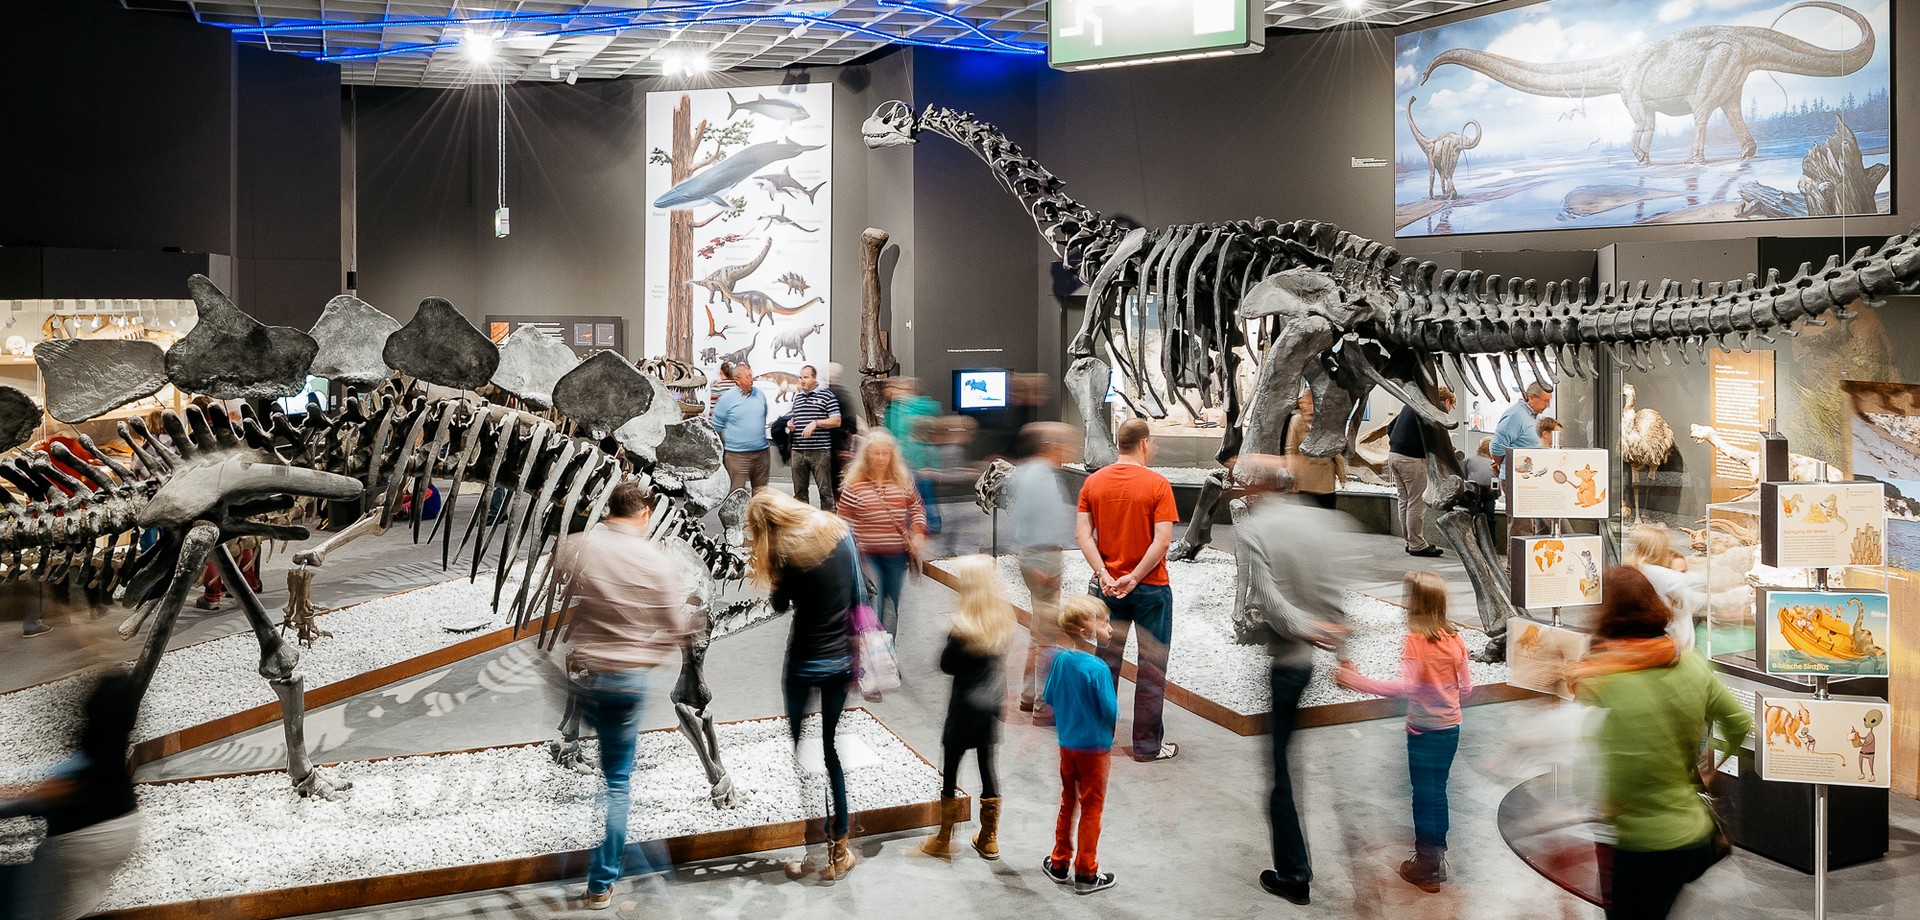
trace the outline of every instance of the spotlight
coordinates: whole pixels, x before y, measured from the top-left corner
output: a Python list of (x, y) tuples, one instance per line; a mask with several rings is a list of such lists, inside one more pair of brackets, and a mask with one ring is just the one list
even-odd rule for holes
[(467, 57), (476, 63), (489, 63), (495, 58), (497, 37), (490, 33), (475, 31), (470, 29), (464, 33), (461, 39), (462, 48)]
[(568, 71), (565, 78), (565, 82), (569, 85), (573, 85), (577, 84), (578, 78), (578, 69)]
[(1344, 5), (1348, 11), (1356, 13), (1363, 11), (1367, 5), (1367, 0), (1345, 0)]
[(704, 73), (709, 69), (710, 63), (705, 55), (692, 55), (686, 60), (685, 64), (686, 70), (690, 73)]

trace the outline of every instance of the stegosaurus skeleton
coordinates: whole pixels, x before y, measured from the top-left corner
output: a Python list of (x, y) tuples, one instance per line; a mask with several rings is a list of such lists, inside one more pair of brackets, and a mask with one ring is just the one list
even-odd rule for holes
[[(912, 144), (922, 131), (940, 134), (975, 152), (1019, 201), (1049, 245), (1089, 288), (1085, 323), (1070, 344), (1066, 383), (1087, 425), (1086, 464), (1093, 469), (1113, 461), (1112, 435), (1104, 405), (1112, 372), (1095, 350), (1098, 344), (1144, 398), (1126, 401), (1139, 414), (1162, 416), (1167, 412), (1148, 375), (1154, 371), (1176, 399), (1220, 400), (1228, 420), (1219, 459), (1282, 452), (1284, 427), (1303, 383), (1313, 389), (1317, 411), (1301, 451), (1313, 457), (1350, 453), (1367, 395), (1377, 385), (1417, 411), (1428, 450), (1429, 501), (1441, 512), (1436, 523), (1459, 554), (1475, 589), (1493, 657), (1502, 654), (1506, 619), (1514, 613), (1485, 524), (1470, 513), (1473, 496), (1447, 438), (1454, 423), (1434, 403), (1446, 382), (1476, 394), (1516, 391), (1528, 377), (1548, 382), (1572, 372), (1596, 377), (1603, 362), (1648, 370), (1676, 350), (1684, 362), (1715, 347), (1751, 349), (1754, 340), (1853, 315), (1847, 308), (1883, 295), (1920, 291), (1920, 246), (1910, 232), (1783, 280), (1776, 273), (1703, 286), (1700, 281), (1603, 285), (1595, 297), (1586, 281), (1553, 283), (1446, 269), (1326, 223), (1259, 220), (1127, 229), (1061, 192), (1062, 182), (993, 127), (965, 113), (930, 105), (917, 117), (906, 103), (882, 104), (863, 124), (864, 141), (872, 149)], [(1187, 559), (1208, 541), (1213, 507), (1233, 487), (1230, 469), (1211, 476), (1187, 532), (1172, 554)], [(1146, 332), (1127, 322), (1130, 313), (1148, 303), (1158, 312), (1159, 366), (1150, 368)], [(1247, 361), (1258, 367), (1251, 400), (1243, 406), (1237, 383)]]

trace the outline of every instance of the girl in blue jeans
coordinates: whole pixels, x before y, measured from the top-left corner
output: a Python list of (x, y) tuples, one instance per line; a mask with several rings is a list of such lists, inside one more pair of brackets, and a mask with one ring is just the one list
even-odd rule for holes
[(1407, 745), (1416, 841), (1415, 857), (1400, 864), (1399, 873), (1405, 881), (1429, 892), (1437, 892), (1448, 877), (1445, 856), (1449, 824), (1446, 786), (1459, 740), (1462, 700), (1472, 691), (1465, 646), (1447, 615), (1447, 587), (1434, 571), (1409, 572), (1403, 580), (1408, 630), (1403, 646), (1402, 673), (1399, 680), (1377, 680), (1366, 677), (1344, 659), (1335, 678), (1339, 686), (1370, 694), (1407, 699)]

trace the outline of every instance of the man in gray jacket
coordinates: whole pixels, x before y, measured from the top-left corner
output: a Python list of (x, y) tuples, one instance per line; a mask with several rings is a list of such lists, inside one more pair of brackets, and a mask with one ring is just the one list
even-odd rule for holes
[(1235, 621), (1236, 637), (1244, 643), (1265, 642), (1271, 657), (1271, 723), (1273, 782), (1269, 802), (1273, 868), (1260, 873), (1262, 888), (1301, 906), (1309, 902), (1310, 863), (1294, 797), (1287, 753), (1302, 693), (1312, 676), (1315, 647), (1336, 649), (1347, 633), (1341, 602), (1343, 591), (1335, 573), (1349, 570), (1345, 561), (1356, 555), (1359, 529), (1348, 516), (1292, 496), (1293, 481), (1280, 456), (1250, 455), (1238, 459), (1234, 478), (1246, 486), (1251, 513), (1236, 521), (1237, 563)]

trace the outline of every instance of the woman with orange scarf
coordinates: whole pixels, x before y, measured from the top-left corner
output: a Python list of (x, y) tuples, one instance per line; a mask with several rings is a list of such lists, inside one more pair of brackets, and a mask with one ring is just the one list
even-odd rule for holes
[(1666, 632), (1673, 613), (1645, 576), (1636, 569), (1616, 566), (1604, 572), (1602, 613), (1591, 651), (1574, 667), (1571, 681), (1579, 700), (1608, 711), (1597, 735), (1604, 766), (1603, 805), (1615, 831), (1615, 842), (1602, 851), (1602, 884), (1608, 920), (1668, 917), (1683, 888), (1724, 855), (1712, 815), (1700, 798), (1699, 755), (1707, 722), (1713, 723), (1718, 738), (1706, 739), (1722, 750), (1736, 754), (1753, 721), (1697, 652), (1680, 650)]

